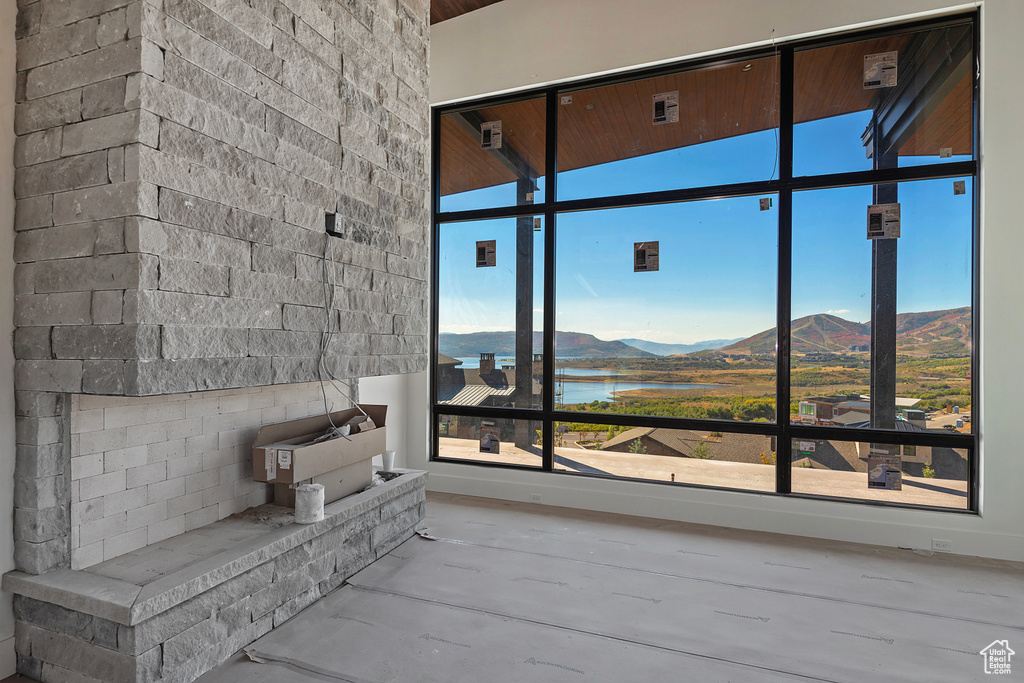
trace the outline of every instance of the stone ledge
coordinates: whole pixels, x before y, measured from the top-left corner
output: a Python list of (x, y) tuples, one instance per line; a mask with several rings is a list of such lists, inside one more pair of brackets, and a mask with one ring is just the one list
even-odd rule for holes
[(398, 470), (403, 476), (326, 506), (324, 520), (313, 525), (295, 525), (290, 510), (268, 504), (85, 570), (59, 570), (36, 576), (13, 571), (3, 576), (3, 588), (15, 594), (18, 669), (47, 683), (73, 679), (84, 682), (131, 683), (160, 680), (189, 682), (342, 584), (345, 580), (412, 536), (424, 517), (426, 471)]
[[(347, 497), (325, 506), (325, 520), (309, 525), (291, 524), (267, 531), (263, 536), (202, 560), (190, 566), (143, 586), (82, 570), (59, 569), (38, 576), (16, 571), (5, 573), (2, 580), (3, 590), (129, 626), (133, 626), (269, 561), (291, 549), (326, 533), (332, 529), (425, 484), (426, 471), (396, 470), (404, 475), (380, 486)], [(215, 523), (181, 535), (187, 537), (219, 524)]]

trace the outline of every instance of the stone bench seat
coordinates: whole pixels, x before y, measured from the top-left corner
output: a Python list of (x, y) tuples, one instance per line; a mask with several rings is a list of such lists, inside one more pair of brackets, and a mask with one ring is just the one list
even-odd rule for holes
[(411, 537), (424, 515), (426, 472), (398, 469), (401, 475), (384, 484), (326, 505), (324, 520), (310, 525), (293, 524), (293, 510), (267, 504), (83, 570), (59, 569), (38, 576), (14, 571), (3, 576), (3, 589), (14, 593), (18, 671), (46, 683), (70, 680), (99, 683), (192, 681), (331, 591), (346, 579)]

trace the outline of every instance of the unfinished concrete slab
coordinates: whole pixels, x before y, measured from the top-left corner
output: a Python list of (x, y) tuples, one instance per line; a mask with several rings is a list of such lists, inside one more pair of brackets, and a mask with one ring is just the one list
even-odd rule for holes
[(426, 524), (430, 538), (414, 537), (351, 578), (344, 586), (250, 646), (251, 658), (241, 653), (200, 679), (203, 683), (331, 681), (605, 681), (646, 680), (753, 681), (800, 680), (833, 681), (964, 681), (985, 679), (982, 649), (996, 640), (1024, 641), (1024, 564), (752, 532), (459, 496), (430, 494)]

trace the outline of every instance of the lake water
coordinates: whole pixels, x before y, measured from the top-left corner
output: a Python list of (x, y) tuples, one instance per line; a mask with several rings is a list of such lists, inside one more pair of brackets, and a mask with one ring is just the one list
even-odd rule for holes
[(612, 392), (617, 392), (640, 389), (720, 389), (722, 385), (675, 383), (621, 382), (609, 381), (611, 382), (565, 382), (560, 385), (556, 385), (556, 392), (562, 390), (562, 396), (556, 396), (556, 403), (566, 404), (583, 403), (588, 403), (592, 401), (609, 401), (613, 399)]
[[(614, 376), (624, 373), (614, 370), (569, 368), (558, 368), (555, 375), (560, 374), (567, 376)], [(456, 359), (462, 361), (462, 365), (457, 366), (462, 369), (474, 369), (479, 368), (479, 356), (473, 357), (461, 357)], [(499, 368), (503, 365), (513, 365), (514, 361), (510, 359), (504, 360), (496, 358), (495, 365)]]

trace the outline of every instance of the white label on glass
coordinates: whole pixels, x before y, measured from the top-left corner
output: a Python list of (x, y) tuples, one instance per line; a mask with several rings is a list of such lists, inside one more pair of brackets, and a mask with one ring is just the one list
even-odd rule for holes
[(873, 89), (897, 86), (897, 51), (864, 55), (863, 76), (863, 89)]
[(500, 441), (499, 437), (500, 433), (496, 427), (480, 427), (480, 445), (479, 449), (481, 453), (495, 454), (499, 454), (500, 450)]
[(563, 105), (571, 104), (573, 100), (573, 96), (571, 95), (562, 95), (559, 102)]
[(964, 195), (966, 191), (965, 180), (956, 180), (953, 184), (954, 195)]
[(677, 123), (679, 120), (678, 105), (678, 91), (673, 91), (669, 92), (656, 94), (653, 97), (653, 110), (652, 121), (654, 125), (659, 125), (671, 123)]
[(534, 218), (533, 228), (535, 232), (540, 232), (542, 229), (542, 218), (538, 216)]
[(867, 239), (900, 238), (900, 203), (895, 203), (868, 206)]
[(800, 441), (799, 444), (799, 452), (815, 452), (815, 442), (811, 441)]
[(634, 272), (650, 272), (659, 270), (659, 241), (652, 241), (650, 242), (640, 242), (634, 243)]
[(952, 148), (948, 147), (943, 147), (945, 148), (940, 148), (939, 153), (939, 158), (948, 158), (952, 156), (953, 152)]
[(481, 147), (484, 149), (500, 149), (502, 145), (502, 121), (498, 121), (486, 122), (481, 125)]
[(765, 198), (759, 198), (759, 206), (761, 211), (766, 211), (770, 209), (772, 204), (772, 199), (767, 197)]
[(902, 490), (902, 460), (898, 452), (893, 453), (883, 448), (870, 448), (868, 460), (868, 489), (897, 490)]
[(476, 241), (476, 267), (492, 267), (496, 266), (496, 240)]

